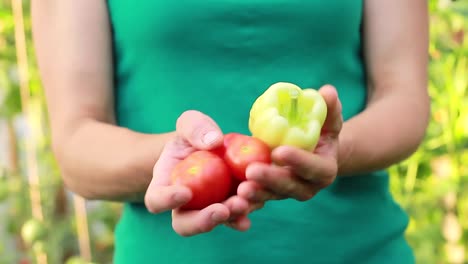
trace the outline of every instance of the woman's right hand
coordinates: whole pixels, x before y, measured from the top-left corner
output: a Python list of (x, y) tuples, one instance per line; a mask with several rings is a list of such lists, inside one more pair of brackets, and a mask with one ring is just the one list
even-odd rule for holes
[(159, 158), (154, 167), (153, 173), (153, 177), (145, 195), (145, 204), (148, 210), (152, 213), (160, 213), (165, 211), (172, 210), (172, 224), (173, 228), (179, 235), (186, 236), (190, 236), (211, 231), (215, 227), (220, 224), (225, 224), (230, 227), (240, 231), (244, 231), (250, 228), (250, 221), (247, 217), (248, 213), (263, 206), (263, 203), (253, 203), (236, 195), (229, 198), (224, 202), (213, 204), (201, 210), (182, 210), (179, 207), (188, 202), (192, 198), (192, 193), (190, 189), (181, 185), (172, 185), (170, 182), (170, 175), (175, 165), (196, 150), (208, 150), (213, 149), (223, 144), (223, 134), (217, 124), (209, 117), (200, 112), (191, 110), (183, 113), (177, 120), (175, 137), (166, 144)]

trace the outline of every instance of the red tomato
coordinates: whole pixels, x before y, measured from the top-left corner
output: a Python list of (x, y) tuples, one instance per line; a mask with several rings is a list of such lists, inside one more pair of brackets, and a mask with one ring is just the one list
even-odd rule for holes
[(268, 145), (259, 139), (249, 136), (237, 133), (229, 133), (224, 138), (224, 147), (225, 149), (223, 158), (233, 174), (236, 178), (242, 181), (246, 180), (245, 172), (248, 165), (254, 162), (271, 163), (271, 151)]
[(227, 148), (235, 138), (239, 136), (243, 136), (242, 134), (236, 133), (229, 133), (223, 136), (223, 145), (211, 151), (221, 157), (223, 160), (226, 152), (226, 150)]
[[(237, 178), (238, 177), (231, 176), (232, 178), (232, 183), (231, 188), (229, 193), (229, 197), (237, 195), (237, 190), (239, 186), (242, 181)], [(232, 173), (231, 174), (232, 176)]]
[(180, 208), (184, 209), (197, 210), (202, 209), (214, 203), (222, 202), (227, 199), (230, 193), (232, 184), (232, 180), (229, 169), (223, 160), (217, 155), (209, 151), (196, 151), (180, 162), (176, 166), (172, 172), (171, 179), (172, 183), (177, 184), (182, 184), (189, 187), (193, 193), (192, 199)]

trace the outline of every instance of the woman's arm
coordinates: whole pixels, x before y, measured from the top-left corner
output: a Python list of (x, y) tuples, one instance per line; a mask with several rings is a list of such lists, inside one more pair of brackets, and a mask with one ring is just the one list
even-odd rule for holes
[(145, 135), (115, 126), (115, 119), (113, 111), (113, 78), (111, 36), (111, 31), (105, 0), (32, 0), (32, 22), (35, 48), (40, 71), (46, 95), (52, 131), (53, 148), (62, 172), (65, 184), (73, 191), (89, 199), (132, 200), (142, 201), (147, 187), (152, 177), (152, 169), (165, 143), (172, 134), (156, 135)]
[(407, 1), (403, 0), (364, 0), (364, 46), (369, 92), (368, 104), (365, 110), (343, 124), (341, 112), (342, 108), (335, 89), (330, 86), (324, 86), (319, 90), (327, 103), (328, 113), (324, 126), (324, 131), (314, 152), (284, 146), (276, 148), (271, 155), (276, 164), (282, 164), (287, 166), (271, 166), (263, 164), (250, 165), (246, 173), (248, 181), (241, 183), (238, 189), (239, 196), (255, 201), (290, 198), (305, 201), (310, 199), (319, 191), (333, 182), (337, 175), (356, 175), (385, 168), (404, 159), (413, 153), (422, 141), (428, 124), (430, 103), (427, 88), (428, 11), (426, 1), (422, 0)]
[(348, 175), (382, 169), (387, 167), (406, 158), (414, 152), (422, 141), (428, 124), (430, 109), (430, 99), (427, 92), (428, 34), (428, 16), (427, 1), (423, 0), (408, 1), (404, 0), (364, 0), (364, 51), (367, 68), (369, 95), (368, 106), (363, 112), (344, 123), (340, 136), (339, 167), (339, 174)]

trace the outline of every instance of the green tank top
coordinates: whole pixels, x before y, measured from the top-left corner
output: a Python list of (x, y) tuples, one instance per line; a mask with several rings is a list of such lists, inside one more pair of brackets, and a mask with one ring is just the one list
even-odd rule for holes
[[(218, 123), (224, 132), (238, 132), (248, 134), (248, 114), (254, 99), (273, 83), (283, 81), (295, 83), (302, 87), (319, 87), (327, 82), (336, 86), (343, 104), (344, 118), (349, 119), (365, 108), (366, 90), (365, 70), (361, 50), (362, 1), (320, 0), (217, 0), (195, 1), (143, 0), (137, 1), (113, 0), (108, 2), (114, 40), (116, 109), (119, 125), (137, 131), (149, 133), (174, 131), (177, 117), (185, 110), (196, 109), (209, 115)], [(172, 229), (170, 213), (151, 215), (142, 203), (126, 203), (115, 233), (115, 246), (114, 263), (204, 264), (313, 263), (358, 263), (399, 264), (414, 263), (413, 254), (404, 237), (409, 218), (394, 201), (389, 191), (388, 176), (384, 170), (373, 173), (340, 178), (310, 201), (300, 202), (291, 199), (270, 202), (262, 209), (251, 214), (252, 226), (248, 232), (240, 232), (221, 226), (209, 233), (186, 238), (177, 235)]]

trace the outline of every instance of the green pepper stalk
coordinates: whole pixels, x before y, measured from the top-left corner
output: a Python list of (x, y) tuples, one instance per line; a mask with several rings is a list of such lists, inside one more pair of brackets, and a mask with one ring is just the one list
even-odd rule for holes
[(271, 86), (261, 95), (256, 100), (252, 106), (250, 113), (249, 124), (249, 129), (253, 136), (260, 139), (273, 148), (283, 145), (288, 145), (310, 150), (316, 147), (327, 113), (327, 107), (323, 98), (317, 90), (311, 89), (303, 89), (291, 83), (279, 82)]

